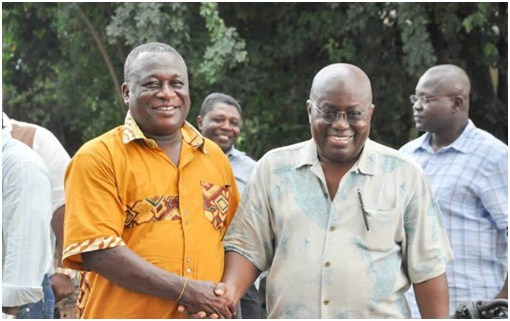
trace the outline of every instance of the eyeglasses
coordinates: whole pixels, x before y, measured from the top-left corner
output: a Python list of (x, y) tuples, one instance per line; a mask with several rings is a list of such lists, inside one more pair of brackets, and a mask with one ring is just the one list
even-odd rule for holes
[(365, 115), (368, 111), (370, 107), (368, 107), (363, 111), (346, 111), (348, 112), (339, 111), (329, 108), (323, 108), (325, 109), (318, 108), (316, 104), (310, 99), (307, 102), (311, 104), (320, 114), (323, 121), (329, 124), (333, 123), (340, 118), (342, 118), (342, 114), (345, 120), (350, 124), (356, 124), (364, 119)]
[(448, 97), (453, 97), (458, 96), (457, 94), (453, 94), (441, 96), (420, 96), (413, 94), (409, 96), (409, 98), (412, 104), (414, 104), (419, 101), (422, 104), (427, 104), (433, 101)]

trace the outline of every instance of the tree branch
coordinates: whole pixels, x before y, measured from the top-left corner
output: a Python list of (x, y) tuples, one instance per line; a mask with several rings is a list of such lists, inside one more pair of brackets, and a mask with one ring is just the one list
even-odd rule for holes
[(90, 20), (81, 8), (77, 5), (76, 7), (78, 12), (79, 17), (83, 20), (90, 32), (100, 52), (107, 67), (115, 87), (115, 92), (118, 99), (119, 105), (123, 114), (126, 112), (125, 105), (123, 101), (122, 96), (120, 92), (120, 83), (115, 73), (115, 70), (112, 62), (98, 34), (95, 29)]

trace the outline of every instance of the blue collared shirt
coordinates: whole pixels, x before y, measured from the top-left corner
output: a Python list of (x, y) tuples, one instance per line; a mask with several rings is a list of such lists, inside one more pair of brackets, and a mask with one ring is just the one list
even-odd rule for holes
[(499, 292), (504, 282), (507, 271), (508, 181), (508, 147), (490, 134), (478, 128), (470, 121), (460, 136), (453, 143), (434, 152), (430, 144), (431, 134), (427, 133), (403, 146), (400, 151), (413, 155), (425, 171), (443, 214), (443, 220), (446, 227), (455, 258), (447, 267), (447, 275), (450, 292), (450, 312), (464, 301), (486, 300), (493, 299)]
[(227, 155), (235, 177), (238, 189), (241, 195), (255, 167), (256, 163), (253, 159), (248, 156), (243, 152), (236, 149), (233, 145), (232, 148), (226, 153)]
[(52, 215), (51, 185), (48, 170), (42, 159), (32, 150), (23, 143), (13, 139), (8, 128), (3, 128), (2, 133), (2, 264), (2, 307), (13, 307), (36, 302), (43, 298), (42, 284), (43, 278), (53, 261), (53, 257), (50, 242), (50, 223)]

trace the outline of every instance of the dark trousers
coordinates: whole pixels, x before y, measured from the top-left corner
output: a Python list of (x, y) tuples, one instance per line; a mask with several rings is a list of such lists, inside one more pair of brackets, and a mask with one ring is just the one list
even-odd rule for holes
[(252, 284), (240, 301), (241, 307), (241, 319), (258, 319), (262, 318), (260, 301), (259, 300), (259, 295), (258, 291), (255, 286)]

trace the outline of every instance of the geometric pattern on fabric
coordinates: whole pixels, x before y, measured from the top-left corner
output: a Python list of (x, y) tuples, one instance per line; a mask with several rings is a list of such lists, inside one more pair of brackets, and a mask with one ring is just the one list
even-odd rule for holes
[(142, 224), (149, 222), (175, 220), (180, 220), (181, 218), (179, 207), (179, 200), (178, 196), (154, 196), (154, 197), (143, 199), (126, 205), (126, 219), (125, 224), (126, 228), (130, 228)]
[(90, 283), (87, 277), (91, 274), (84, 271), (80, 271), (78, 275), (78, 283), (80, 291), (79, 292), (78, 298), (76, 302), (76, 317), (80, 319), (83, 312), (90, 293)]
[(123, 131), (123, 144), (127, 144), (133, 140), (138, 139), (147, 139), (136, 123), (134, 119), (131, 115), (129, 111), (128, 110), (125, 120)]
[(78, 243), (74, 243), (70, 245), (64, 249), (63, 254), (63, 259), (76, 254), (87, 252), (119, 246), (124, 246), (125, 244), (123, 240), (119, 237), (115, 236), (110, 236), (106, 237), (101, 237), (94, 239), (88, 240)]
[(204, 213), (207, 219), (212, 223), (213, 227), (217, 230), (222, 230), (225, 225), (225, 221), (229, 206), (230, 189), (230, 185), (219, 186), (206, 182), (201, 181), (204, 203)]

